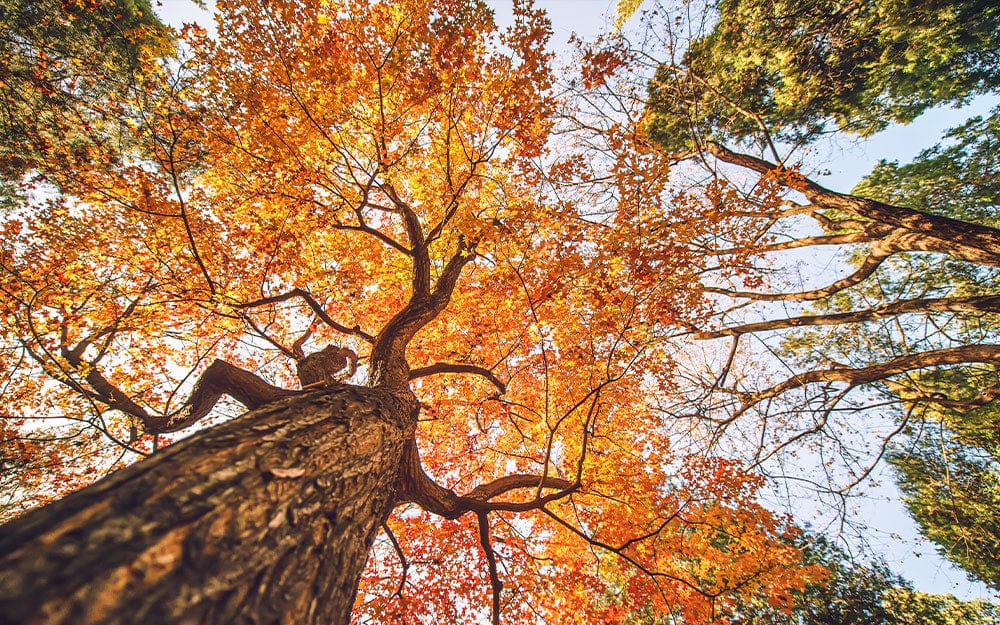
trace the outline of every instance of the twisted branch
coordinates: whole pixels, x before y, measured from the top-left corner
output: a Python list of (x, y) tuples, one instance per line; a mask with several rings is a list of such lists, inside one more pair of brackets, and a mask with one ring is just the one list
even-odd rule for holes
[[(463, 497), (438, 484), (425, 473), (422, 467), (415, 441), (411, 439), (404, 446), (398, 486), (400, 503), (407, 502), (416, 503), (426, 510), (448, 519), (455, 519), (469, 512), (482, 513), (493, 511), (512, 511), (521, 512), (539, 509), (547, 503), (567, 496), (581, 487), (580, 483), (558, 478), (524, 474), (509, 475), (477, 487)], [(523, 502), (495, 502), (490, 500), (514, 490), (539, 488), (557, 491)]]

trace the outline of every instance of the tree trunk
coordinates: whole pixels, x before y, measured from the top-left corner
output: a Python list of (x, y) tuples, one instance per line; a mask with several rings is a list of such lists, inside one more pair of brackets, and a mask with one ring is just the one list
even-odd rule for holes
[(286, 398), (195, 435), (62, 500), (32, 512), (0, 528), (0, 624), (114, 624), (347, 624), (361, 574), (375, 535), (391, 509), (404, 439), (413, 422), (414, 401), (371, 389), (342, 386)]

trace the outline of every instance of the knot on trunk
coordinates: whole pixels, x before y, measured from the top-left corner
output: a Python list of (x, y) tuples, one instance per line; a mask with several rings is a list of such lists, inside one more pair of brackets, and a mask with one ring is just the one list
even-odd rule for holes
[(318, 352), (307, 355), (297, 360), (296, 364), (298, 377), (303, 388), (307, 388), (334, 383), (338, 383), (354, 374), (356, 370), (358, 357), (351, 349), (334, 345), (331, 345)]

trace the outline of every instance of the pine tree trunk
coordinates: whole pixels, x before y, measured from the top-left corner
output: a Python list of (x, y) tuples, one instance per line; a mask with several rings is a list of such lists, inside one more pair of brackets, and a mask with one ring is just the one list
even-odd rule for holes
[(172, 624), (225, 625), (254, 624), (347, 624), (360, 578), (373, 539), (394, 503), (394, 488), (404, 439), (414, 408), (412, 401), (369, 389), (346, 386), (289, 397), (187, 439), (62, 500), (32, 512), (0, 528), (0, 621), (3, 625)]

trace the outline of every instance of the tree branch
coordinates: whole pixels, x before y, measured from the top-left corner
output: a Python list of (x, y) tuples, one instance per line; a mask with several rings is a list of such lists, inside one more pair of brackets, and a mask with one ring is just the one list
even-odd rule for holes
[(491, 545), (488, 515), (486, 512), (479, 512), (477, 516), (479, 528), (479, 533), (480, 543), (483, 549), (487, 561), (492, 593), (492, 598), (491, 621), (492, 625), (499, 625), (500, 621), (500, 596), (503, 585), (498, 575), (497, 566), (496, 555)]
[(413, 261), (413, 272), (411, 285), (414, 297), (424, 297), (429, 295), (431, 286), (431, 268), (429, 255), (422, 227), (417, 215), (413, 210), (398, 194), (390, 183), (383, 183), (378, 186), (389, 198), (402, 215), (404, 224), (411, 247), (410, 251)]
[(139, 419), (145, 432), (154, 435), (181, 430), (193, 424), (209, 413), (224, 393), (230, 395), (250, 410), (295, 392), (271, 385), (252, 373), (221, 360), (215, 360), (200, 376), (191, 395), (181, 408), (173, 413), (162, 415), (152, 414), (133, 400), (130, 396), (105, 378), (94, 363), (83, 363), (81, 356), (82, 350), (63, 348), (62, 354), (73, 368), (84, 373), (84, 378), (93, 391), (88, 391), (77, 383), (70, 381), (72, 386), (91, 398)]
[[(416, 503), (426, 510), (448, 519), (455, 519), (469, 512), (482, 513), (490, 511), (527, 511), (541, 508), (545, 503), (567, 496), (579, 489), (580, 484), (559, 478), (522, 474), (509, 475), (477, 487), (464, 496), (457, 495), (453, 490), (442, 487), (429, 477), (423, 470), (415, 440), (411, 439), (404, 447), (399, 479), (399, 501)], [(515, 490), (527, 488), (536, 489), (540, 487), (544, 489), (556, 489), (554, 493), (524, 502), (491, 502), (494, 498)]]
[(695, 333), (694, 338), (703, 340), (799, 327), (835, 325), (866, 322), (911, 313), (954, 312), (977, 313), (1000, 313), (1000, 296), (971, 296), (901, 300), (868, 309), (841, 313), (822, 315), (808, 315), (739, 325), (718, 330)]
[[(371, 371), (369, 381), (371, 386), (405, 387), (410, 379), (409, 367), (405, 354), (406, 347), (417, 332), (438, 316), (448, 305), (464, 266), (475, 258), (474, 247), (460, 237), (457, 251), (444, 267), (432, 291), (427, 294), (413, 293), (407, 305), (390, 319), (376, 338), (370, 356)], [(415, 272), (418, 263), (415, 257)]]
[(824, 208), (850, 211), (868, 219), (891, 225), (909, 233), (908, 241), (915, 249), (943, 253), (971, 262), (1000, 267), (1000, 230), (991, 227), (918, 211), (908, 208), (887, 204), (870, 199), (836, 192), (824, 187), (805, 177), (792, 173), (769, 162), (751, 155), (735, 152), (715, 142), (704, 143), (706, 151), (722, 161), (752, 170), (762, 175), (777, 172), (786, 177), (785, 184), (790, 188), (799, 190), (814, 204)]
[(410, 565), (399, 543), (387, 522), (383, 522), (382, 528), (398, 556), (402, 569), (400, 581), (394, 595), (402, 599), (402, 594), (407, 580), (408, 570)]
[(987, 387), (983, 389), (974, 397), (967, 399), (954, 399), (938, 391), (930, 393), (906, 384), (890, 382), (890, 387), (906, 402), (916, 404), (933, 404), (960, 414), (966, 414), (991, 403), (1000, 397), (1000, 384)]
[(974, 362), (987, 363), (996, 363), (1000, 357), (1000, 345), (984, 344), (986, 345), (967, 345), (906, 355), (870, 367), (854, 368), (847, 367), (831, 369), (813, 370), (796, 375), (776, 385), (764, 390), (750, 393), (737, 393), (741, 398), (743, 404), (738, 413), (744, 412), (750, 407), (762, 401), (776, 397), (790, 390), (814, 383), (824, 382), (845, 383), (852, 387), (879, 381), (910, 371), (930, 367), (955, 365)]
[(249, 302), (235, 305), (234, 308), (241, 309), (247, 309), (289, 300), (298, 297), (302, 298), (307, 304), (322, 321), (335, 330), (344, 334), (356, 336), (370, 343), (374, 342), (375, 337), (361, 330), (359, 324), (349, 328), (337, 322), (328, 315), (319, 302), (314, 299), (309, 292), (303, 289), (296, 287), (286, 293), (263, 298)]
[(126, 393), (122, 391), (103, 376), (94, 363), (83, 363), (82, 358), (82, 350), (76, 349), (72, 350), (64, 347), (61, 354), (75, 370), (83, 373), (83, 377), (90, 386), (93, 392), (89, 392), (77, 383), (70, 380), (70, 385), (89, 397), (107, 405), (111, 408), (123, 412), (139, 419), (145, 425), (154, 421), (157, 417), (151, 414), (144, 408), (138, 404)]
[(470, 364), (452, 363), (435, 363), (435, 364), (411, 370), (409, 376), (410, 380), (443, 373), (470, 374), (478, 375), (484, 377), (498, 389), (500, 394), (506, 393), (506, 386), (491, 370), (478, 366)]
[(872, 246), (870, 253), (856, 271), (849, 275), (826, 286), (818, 289), (789, 293), (763, 293), (747, 291), (736, 291), (714, 287), (704, 287), (705, 292), (725, 295), (736, 298), (743, 298), (758, 301), (810, 301), (824, 298), (862, 282), (873, 274), (885, 259), (897, 251), (894, 247), (881, 245), (882, 241)]
[[(758, 246), (751, 248), (755, 253), (765, 253), (817, 246), (855, 244), (871, 242), (872, 238), (864, 231), (844, 234), (797, 238), (792, 240)], [(726, 248), (713, 251), (713, 255), (720, 255), (735, 254), (744, 252), (745, 248)]]
[(296, 392), (273, 386), (254, 374), (224, 361), (216, 359), (200, 376), (190, 397), (177, 412), (144, 424), (146, 431), (152, 433), (166, 433), (181, 430), (193, 424), (209, 413), (223, 394), (228, 395), (251, 410)]

